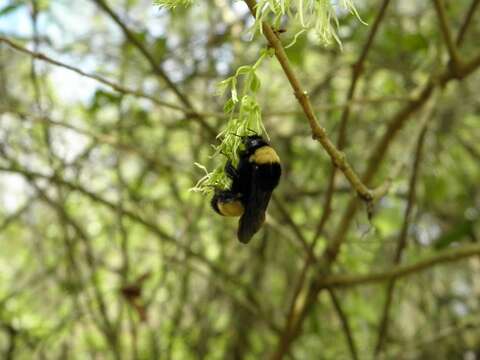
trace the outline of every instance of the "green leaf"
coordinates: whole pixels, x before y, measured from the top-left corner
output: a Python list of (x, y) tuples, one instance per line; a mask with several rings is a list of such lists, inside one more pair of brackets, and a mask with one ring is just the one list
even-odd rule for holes
[(236, 76), (248, 74), (251, 70), (252, 69), (251, 66), (247, 65), (242, 65), (244, 66), (241, 66), (237, 69)]
[(259, 89), (261, 85), (261, 83), (257, 75), (253, 72), (251, 73), (250, 86), (250, 90), (254, 93), (256, 93)]
[(170, 9), (175, 9), (178, 5), (186, 7), (190, 6), (193, 2), (193, 0), (157, 0), (153, 2), (156, 5)]
[(233, 112), (235, 105), (235, 101), (234, 103), (233, 99), (229, 99), (225, 104), (223, 109), (224, 113), (229, 114), (232, 112)]

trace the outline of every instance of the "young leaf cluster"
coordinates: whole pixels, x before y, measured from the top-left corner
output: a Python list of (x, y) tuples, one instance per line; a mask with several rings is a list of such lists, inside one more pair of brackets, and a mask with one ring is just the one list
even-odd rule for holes
[[(295, 37), (300, 34), (308, 30), (313, 30), (323, 44), (328, 45), (335, 41), (341, 46), (341, 42), (336, 31), (339, 25), (336, 9), (331, 0), (258, 0), (256, 21), (253, 26), (253, 32), (262, 31), (262, 22), (267, 21), (275, 28), (280, 28), (283, 21), (288, 18), (299, 24), (302, 28)], [(342, 0), (342, 6), (351, 13), (353, 14), (363, 23), (352, 1), (353, 0)]]
[(225, 164), (229, 159), (235, 167), (238, 163), (238, 152), (242, 145), (242, 139), (246, 136), (254, 134), (264, 134), (268, 137), (267, 133), (262, 121), (261, 109), (256, 99), (261, 83), (256, 71), (266, 56), (272, 54), (271, 50), (263, 50), (258, 60), (252, 65), (245, 65), (238, 68), (235, 74), (220, 82), (218, 85), (219, 94), (228, 93), (229, 97), (224, 106), (224, 112), (229, 115), (226, 127), (218, 134), (217, 139), (221, 139), (220, 145), (214, 147), (213, 158), (222, 155), (226, 158), (215, 170), (209, 173), (203, 165), (195, 164), (199, 167), (204, 170), (207, 174), (190, 190), (205, 193), (209, 193), (216, 188), (228, 188), (230, 181), (224, 171)]
[(193, 2), (193, 0), (155, 0), (154, 3), (156, 5), (167, 8), (168, 9), (173, 9), (178, 6), (182, 6), (186, 7), (190, 6)]

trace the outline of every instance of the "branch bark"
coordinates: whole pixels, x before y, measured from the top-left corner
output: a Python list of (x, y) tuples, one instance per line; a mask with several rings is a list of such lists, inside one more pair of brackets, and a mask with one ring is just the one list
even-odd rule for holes
[(456, 44), (453, 39), (450, 27), (447, 18), (444, 4), (443, 0), (433, 0), (433, 2), (438, 18), (440, 24), (440, 28), (444, 39), (444, 41), (448, 50), (452, 66), (454, 71), (461, 65), (461, 61)]
[[(327, 135), (326, 130), (320, 126), (315, 114), (307, 92), (303, 89), (290, 64), (281, 42), (271, 27), (263, 21), (262, 25), (263, 33), (270, 45), (275, 51), (275, 55), (285, 74), (294, 92), (294, 94), (303, 110), (309, 123), (313, 138), (319, 141), (323, 148), (327, 151), (333, 162), (343, 173), (360, 198), (368, 202), (373, 201), (373, 193), (360, 179), (347, 160), (345, 154), (336, 147)], [(255, 0), (244, 0), (249, 8), (253, 17), (256, 17), (256, 6), (257, 4)]]
[(467, 245), (445, 251), (439, 254), (412, 264), (396, 266), (388, 270), (381, 272), (363, 275), (334, 275), (328, 276), (318, 282), (321, 288), (331, 287), (335, 288), (340, 287), (350, 287), (361, 285), (374, 284), (393, 279), (397, 279), (415, 274), (429, 269), (437, 265), (442, 264), (459, 261), (470, 257), (480, 255), (480, 245)]
[[(462, 80), (480, 67), (480, 54), (469, 61), (462, 61), (460, 66), (453, 72), (450, 66), (438, 76), (433, 75), (416, 97), (415, 97), (394, 115), (387, 128), (380, 140), (372, 150), (368, 162), (366, 170), (362, 177), (362, 184), (370, 183), (388, 152), (390, 146), (398, 133), (412, 116), (421, 109), (430, 98), (435, 88), (444, 86), (453, 79)], [(287, 329), (279, 343), (272, 359), (281, 359), (288, 351), (291, 344), (300, 332), (303, 321), (316, 301), (319, 291), (325, 288), (324, 280), (328, 275), (332, 265), (336, 260), (358, 207), (358, 199), (352, 199), (348, 205), (341, 219), (336, 232), (319, 260), (317, 268), (317, 275), (313, 277), (308, 286), (307, 293), (299, 306), (295, 308), (295, 314), (293, 318), (291, 328)]]
[[(415, 204), (416, 194), (416, 187), (422, 155), (422, 151), (428, 127), (428, 121), (431, 115), (427, 109), (426, 117), (427, 117), (420, 131), (417, 142), (412, 170), (409, 185), (409, 189), (407, 203), (405, 210), (404, 218), (393, 260), (393, 265), (398, 265), (401, 261), (404, 250), (407, 245), (407, 236), (413, 209)], [(378, 355), (382, 350), (387, 336), (388, 330), (390, 309), (393, 298), (393, 294), (395, 285), (395, 280), (393, 279), (388, 282), (386, 292), (385, 301), (378, 331), (377, 343), (375, 349), (375, 355)]]

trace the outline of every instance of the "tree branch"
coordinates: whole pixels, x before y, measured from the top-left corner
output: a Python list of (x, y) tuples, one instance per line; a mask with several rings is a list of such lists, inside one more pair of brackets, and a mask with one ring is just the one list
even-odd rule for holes
[(465, 246), (454, 248), (415, 263), (407, 265), (399, 265), (383, 272), (361, 275), (331, 275), (319, 280), (319, 286), (323, 288), (332, 287), (351, 287), (361, 285), (374, 284), (415, 274), (429, 269), (437, 265), (442, 264), (459, 261), (470, 257), (480, 255), (480, 245), (465, 245)]
[(453, 39), (446, 15), (445, 9), (444, 5), (443, 0), (432, 0), (439, 20), (440, 26), (441, 31), (450, 56), (451, 63), (453, 67), (453, 71), (455, 71), (457, 67), (461, 65), (461, 60), (455, 43)]
[[(270, 26), (266, 23), (262, 22), (263, 33), (270, 45), (275, 51), (275, 55), (283, 70), (293, 90), (295, 95), (307, 118), (312, 132), (312, 137), (320, 142), (323, 147), (327, 152), (336, 166), (342, 171), (349, 182), (356, 191), (359, 197), (368, 202), (373, 200), (372, 192), (360, 179), (347, 160), (345, 154), (338, 149), (332, 142), (327, 135), (326, 130), (320, 126), (317, 119), (307, 93), (302, 87), (291, 67), (287, 56), (279, 39)], [(256, 17), (256, 0), (244, 0), (249, 8), (252, 16)]]
[(327, 289), (335, 309), (342, 325), (342, 328), (345, 335), (352, 359), (355, 360), (359, 359), (358, 352), (356, 346), (350, 326), (348, 320), (347, 316), (343, 310), (339, 300), (336, 295), (334, 289)]
[(477, 7), (480, 3), (480, 0), (473, 0), (471, 4), (471, 5), (467, 11), (467, 14), (457, 35), (456, 42), (457, 47), (458, 47), (462, 44), (467, 30), (470, 24), (473, 17), (473, 15)]
[[(420, 165), (422, 158), (422, 151), (428, 127), (428, 121), (431, 117), (430, 111), (427, 110), (425, 116), (426, 120), (421, 127), (417, 142), (412, 170), (409, 185), (409, 190), (402, 227), (398, 239), (393, 261), (393, 265), (398, 265), (401, 261), (404, 249), (406, 248), (408, 231), (413, 208), (415, 204), (416, 192), (416, 187)], [(375, 355), (378, 355), (382, 350), (387, 337), (389, 318), (390, 309), (393, 297), (393, 293), (395, 284), (395, 280), (391, 279), (387, 285), (385, 301), (378, 330), (377, 344), (375, 348)]]
[[(357, 83), (363, 69), (363, 65), (385, 13), (390, 0), (384, 0), (381, 8), (375, 19), (374, 23), (361, 53), (356, 63), (352, 68), (352, 72), (351, 81), (346, 100), (340, 123), (339, 135), (337, 142), (338, 149), (343, 149), (346, 141), (346, 130), (351, 108), (349, 104), (353, 102)], [(318, 240), (331, 214), (333, 195), (335, 191), (335, 181), (337, 169), (334, 165), (331, 171), (322, 207), (323, 211), (312, 240), (310, 246), (309, 254), (313, 254)], [(313, 262), (313, 257), (307, 255), (295, 287), (282, 337), (289, 337), (290, 329), (295, 319), (295, 312), (301, 291), (304, 287), (307, 273), (309, 268)], [(357, 358), (355, 348), (351, 337), (347, 332), (347, 338), (353, 358)], [(280, 341), (281, 345), (287, 342), (287, 338)], [(331, 294), (332, 301), (335, 301), (333, 291)], [(345, 328), (348, 324), (342, 322)], [(337, 312), (342, 311), (337, 309)], [(277, 353), (281, 352), (277, 350)]]
[[(393, 140), (406, 123), (428, 100), (431, 96), (435, 88), (444, 86), (450, 81), (454, 79), (462, 80), (480, 67), (480, 54), (470, 61), (462, 63), (461, 67), (454, 73), (449, 67), (437, 77), (433, 76), (422, 89), (419, 94), (395, 114), (387, 126), (387, 128), (380, 140), (372, 150), (367, 164), (367, 168), (362, 177), (363, 183), (367, 184), (373, 179)], [(322, 285), (332, 265), (337, 258), (341, 246), (345, 239), (358, 207), (358, 203), (357, 199), (352, 199), (349, 203), (342, 217), (333, 238), (329, 243), (318, 263), (317, 271), (317, 275), (313, 277), (308, 287), (308, 292), (301, 304), (296, 308), (294, 317), (291, 328), (284, 334), (272, 359), (279, 359), (287, 352), (290, 345), (298, 335), (306, 315), (315, 303), (319, 291), (325, 287)]]

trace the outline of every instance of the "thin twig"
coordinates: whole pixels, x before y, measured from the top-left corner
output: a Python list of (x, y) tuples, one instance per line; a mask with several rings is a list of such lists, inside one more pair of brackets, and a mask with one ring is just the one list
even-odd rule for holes
[(65, 206), (56, 201), (49, 196), (38, 186), (33, 178), (27, 178), (38, 193), (40, 198), (56, 211), (60, 219), (68, 224), (74, 231), (84, 246), (86, 255), (86, 261), (89, 267), (93, 288), (94, 297), (97, 304), (102, 322), (99, 328), (103, 333), (107, 342), (112, 349), (112, 351), (116, 359), (120, 359), (120, 355), (118, 345), (118, 341), (117, 332), (109, 315), (108, 308), (105, 297), (99, 285), (98, 266), (94, 253), (90, 238), (84, 230), (68, 213)]
[(480, 245), (467, 245), (451, 249), (412, 264), (396, 266), (384, 271), (370, 274), (360, 275), (331, 275), (326, 277), (319, 281), (319, 286), (323, 288), (330, 287), (336, 288), (339, 287), (351, 287), (361, 285), (369, 285), (379, 283), (393, 279), (397, 279), (415, 274), (429, 269), (437, 265), (446, 263), (459, 261), (470, 257), (480, 255)]
[[(419, 172), (420, 164), (422, 160), (422, 151), (428, 127), (428, 120), (431, 119), (431, 112), (433, 105), (427, 110), (426, 110), (423, 123), (421, 127), (416, 146), (412, 170), (409, 182), (409, 188), (407, 202), (402, 227), (398, 239), (393, 261), (393, 265), (398, 265), (401, 261), (402, 256), (407, 244), (407, 236), (413, 209), (415, 204), (416, 194), (416, 186)], [(390, 309), (393, 297), (393, 293), (395, 284), (395, 280), (391, 279), (387, 285), (385, 301), (378, 330), (378, 335), (375, 350), (375, 355), (378, 355), (382, 351), (387, 335), (388, 330)]]
[(280, 199), (275, 195), (273, 195), (273, 201), (280, 212), (284, 220), (289, 226), (293, 231), (295, 233), (296, 237), (302, 246), (307, 256), (314, 260), (315, 260), (315, 256), (304, 235), (301, 229), (294, 221)]
[(342, 328), (345, 335), (350, 353), (353, 360), (359, 359), (357, 350), (356, 346), (350, 326), (348, 320), (347, 316), (343, 310), (340, 302), (333, 289), (327, 289), (335, 309), (342, 325)]
[(461, 65), (461, 60), (457, 49), (456, 44), (453, 39), (451, 30), (447, 20), (446, 13), (444, 5), (443, 0), (433, 0), (433, 2), (438, 18), (440, 24), (440, 28), (447, 48), (449, 53), (450, 59), (454, 70)]
[(480, 3), (480, 0), (473, 0), (471, 4), (471, 5), (467, 11), (467, 16), (466, 14), (465, 18), (457, 35), (456, 42), (457, 47), (458, 47), (462, 44), (467, 30), (470, 24), (474, 14), (477, 7)]

